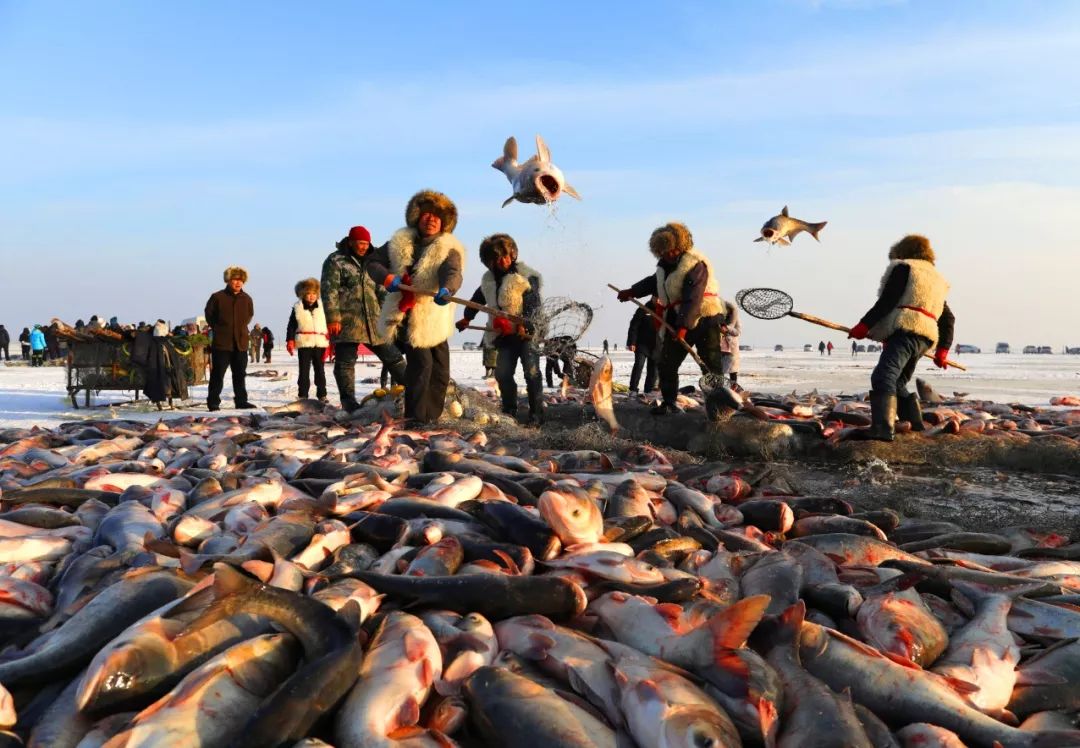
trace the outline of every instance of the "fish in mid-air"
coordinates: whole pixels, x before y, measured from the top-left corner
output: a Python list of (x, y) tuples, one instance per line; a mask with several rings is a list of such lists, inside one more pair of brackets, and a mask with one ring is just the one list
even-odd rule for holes
[(788, 207), (784, 206), (780, 214), (769, 219), (761, 228), (761, 236), (753, 241), (758, 242), (764, 241), (773, 244), (789, 245), (794, 237), (804, 231), (810, 234), (814, 239), (819, 241), (818, 233), (825, 227), (827, 222), (813, 223), (806, 222), (789, 216)]
[(537, 153), (522, 164), (518, 163), (518, 148), (516, 140), (512, 135), (504, 144), (503, 155), (492, 163), (492, 167), (502, 172), (510, 182), (513, 188), (513, 194), (503, 202), (503, 208), (514, 200), (526, 203), (545, 204), (554, 203), (564, 193), (580, 200), (582, 198), (573, 187), (567, 183), (561, 170), (552, 163), (549, 149), (541, 136), (536, 135)]

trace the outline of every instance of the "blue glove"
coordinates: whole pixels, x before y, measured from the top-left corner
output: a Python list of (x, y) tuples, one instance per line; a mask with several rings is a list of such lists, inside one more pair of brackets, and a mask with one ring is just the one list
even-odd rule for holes
[(402, 282), (401, 275), (389, 275), (384, 281), (384, 287), (391, 292), (396, 292)]
[(442, 287), (433, 298), (434, 302), (439, 305), (448, 305), (451, 294), (448, 288)]

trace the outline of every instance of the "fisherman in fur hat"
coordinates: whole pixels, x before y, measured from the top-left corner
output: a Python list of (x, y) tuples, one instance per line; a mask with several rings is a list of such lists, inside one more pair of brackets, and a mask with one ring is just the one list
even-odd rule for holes
[[(479, 249), (481, 262), (488, 268), (471, 300), (525, 319), (535, 318), (541, 304), (542, 275), (518, 259), (518, 248), (513, 238), (506, 234), (495, 234), (484, 238)], [(507, 316), (489, 315), (489, 330), (484, 334), (483, 345), (493, 347), (497, 354), (495, 373), (501, 395), (503, 412), (517, 417), (517, 389), (514, 372), (520, 359), (526, 382), (529, 406), (528, 424), (540, 425), (544, 420), (539, 346), (530, 336), (534, 331), (530, 323), (515, 326)], [(466, 308), (462, 318), (456, 325), (462, 332), (476, 316), (476, 309)]]
[(386, 292), (367, 272), (375, 252), (372, 248), (370, 231), (364, 226), (353, 226), (346, 237), (337, 242), (335, 251), (328, 255), (322, 266), (321, 279), (322, 306), (325, 313), (329, 338), (334, 347), (334, 372), (342, 407), (351, 412), (359, 407), (355, 394), (355, 369), (359, 344), (364, 344), (377, 356), (387, 369), (393, 384), (400, 385), (404, 382), (406, 365), (403, 355), (392, 339), (380, 332), (378, 327), (381, 305)]
[[(377, 331), (389, 340), (397, 340), (406, 355), (404, 404), (406, 418), (418, 422), (435, 422), (442, 414), (446, 391), (450, 380), (448, 339), (454, 331), (453, 312), (448, 306), (450, 297), (461, 288), (465, 254), (464, 246), (451, 234), (457, 223), (457, 208), (445, 194), (425, 189), (413, 195), (406, 207), (406, 226), (396, 232), (386, 244), (374, 252), (367, 269), (370, 276), (389, 291), (383, 303)], [(425, 293), (413, 293), (402, 288), (403, 284)]]
[(317, 399), (321, 402), (328, 401), (324, 368), (324, 355), (329, 344), (329, 338), (325, 313), (319, 301), (320, 293), (320, 281), (314, 278), (308, 278), (298, 282), (294, 289), (298, 300), (293, 306), (287, 326), (286, 347), (290, 357), (299, 351), (298, 397), (302, 399), (308, 398), (310, 389), (309, 368), (313, 369)]
[[(677, 332), (677, 340), (657, 321), (657, 331), (661, 339), (658, 371), (662, 402), (652, 410), (657, 416), (681, 411), (676, 403), (679, 387), (678, 371), (687, 354), (680, 340), (694, 346), (711, 372), (722, 373), (721, 342), (725, 309), (719, 295), (716, 277), (709, 260), (694, 248), (692, 235), (684, 224), (671, 222), (654, 230), (649, 241), (650, 251), (657, 260), (656, 271), (618, 294), (619, 301), (656, 295), (656, 310)], [(716, 417), (710, 408), (709, 416)]]
[(224, 270), (225, 288), (212, 294), (205, 307), (204, 316), (212, 331), (211, 369), (207, 400), (208, 410), (215, 411), (220, 410), (220, 399), (226, 370), (231, 368), (235, 408), (240, 409), (255, 408), (248, 400), (245, 378), (248, 359), (249, 334), (247, 326), (253, 318), (254, 310), (252, 298), (242, 289), (248, 278), (247, 270), (238, 266), (230, 266)]
[(883, 343), (883, 350), (872, 374), (870, 394), (872, 425), (865, 435), (868, 439), (893, 441), (896, 419), (908, 421), (915, 432), (924, 429), (918, 395), (909, 391), (907, 387), (919, 360), (931, 347), (936, 346), (933, 358), (935, 365), (945, 369), (947, 356), (953, 340), (954, 316), (946, 302), (949, 284), (935, 267), (935, 255), (928, 239), (919, 235), (907, 235), (890, 248), (888, 266), (880, 284), (878, 301), (850, 331), (849, 338), (858, 339), (868, 338)]

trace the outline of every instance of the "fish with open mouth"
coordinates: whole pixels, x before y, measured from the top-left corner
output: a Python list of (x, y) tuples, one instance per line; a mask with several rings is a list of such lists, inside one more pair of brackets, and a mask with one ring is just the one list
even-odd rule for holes
[(522, 163), (518, 163), (518, 147), (516, 139), (511, 135), (504, 144), (503, 155), (492, 163), (492, 167), (502, 172), (510, 182), (513, 188), (513, 195), (504, 201), (503, 207), (516, 200), (525, 203), (546, 204), (555, 203), (563, 193), (580, 200), (582, 198), (575, 189), (567, 183), (561, 170), (551, 162), (550, 151), (541, 136), (536, 135), (537, 154)]

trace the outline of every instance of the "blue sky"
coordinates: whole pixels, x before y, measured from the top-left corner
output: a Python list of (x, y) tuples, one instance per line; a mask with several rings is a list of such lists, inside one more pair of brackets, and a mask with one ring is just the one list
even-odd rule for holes
[[(401, 225), (404, 203), (417, 188), (440, 188), (458, 201), (459, 236), (470, 250), (466, 294), (483, 271), (474, 251), (483, 235), (506, 230), (517, 238), (525, 260), (545, 273), (548, 294), (575, 296), (601, 307), (588, 338), (622, 342), (631, 308), (616, 303), (604, 284), (626, 285), (651, 272), (647, 235), (666, 220), (684, 220), (717, 267), (723, 296), (755, 284), (785, 288), (799, 309), (852, 325), (872, 303), (889, 245), (907, 232), (927, 233), (952, 284), (959, 342), (1080, 345), (1073, 294), (1080, 269), (1073, 218), (1080, 203), (1080, 5), (1069, 2), (881, 2), (853, 0), (698, 3), (547, 3), (517, 8), (505, 3), (238, 3), (0, 2), (0, 245), (7, 291), (0, 299), (0, 319), (11, 328), (50, 318), (180, 319), (199, 312), (230, 262), (248, 266), (258, 319), (283, 331), (296, 279), (317, 274), (323, 258), (351, 225), (363, 222), (380, 242)], [(510, 186), (490, 165), (508, 135), (516, 135), (527, 156), (538, 132), (584, 200), (561, 203), (554, 215), (541, 206), (500, 206)], [(786, 204), (801, 219), (830, 221), (818, 245), (805, 235), (786, 248), (751, 243), (762, 223)], [(745, 323), (744, 341), (757, 344), (817, 342), (822, 331), (791, 320)]]

